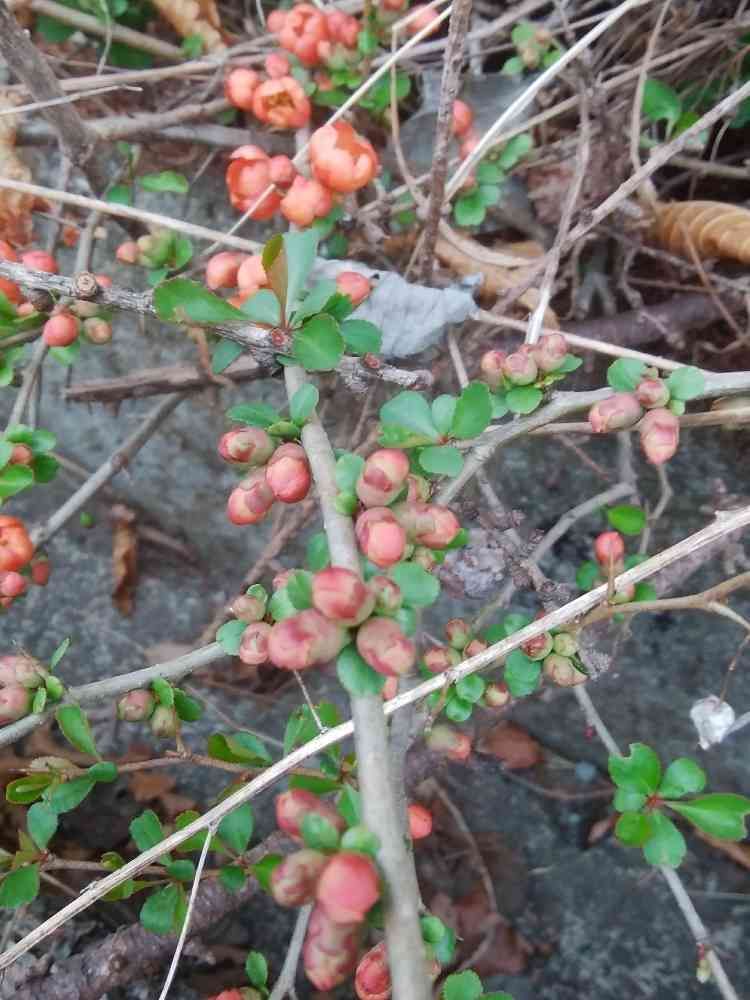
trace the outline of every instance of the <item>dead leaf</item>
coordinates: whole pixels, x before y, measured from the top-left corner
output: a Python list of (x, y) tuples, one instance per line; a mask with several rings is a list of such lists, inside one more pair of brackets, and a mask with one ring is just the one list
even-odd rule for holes
[(153, 0), (154, 6), (183, 39), (197, 34), (201, 39), (206, 52), (215, 52), (225, 48), (218, 11), (215, 0)]
[(714, 257), (736, 260), (746, 264), (750, 263), (750, 210), (721, 202), (698, 200), (657, 205), (655, 223), (652, 230), (652, 237), (666, 249), (681, 256), (690, 257), (690, 244), (702, 259)]
[[(34, 196), (2, 188), (0, 192), (0, 232), (5, 239), (15, 244), (27, 244), (31, 238), (32, 224), (31, 210), (34, 204)], [(12, 180), (27, 182), (33, 181), (31, 170), (18, 156), (15, 150), (16, 136), (19, 121), (16, 115), (1, 115), (0, 120), (0, 176)], [(11, 108), (23, 103), (24, 99), (21, 95), (5, 90), (0, 90), (0, 109)]]
[(529, 768), (541, 762), (544, 756), (541, 746), (528, 732), (514, 722), (501, 721), (484, 733), (477, 746), (477, 751), (497, 758), (510, 770)]
[(724, 841), (702, 831), (698, 828), (694, 827), (692, 832), (702, 840), (729, 857), (737, 864), (746, 869), (750, 869), (750, 845), (745, 845), (733, 842)]
[(121, 504), (116, 504), (111, 511), (111, 516), (114, 522), (113, 537), (113, 570), (114, 584), (112, 594), (113, 603), (122, 615), (131, 615), (133, 610), (134, 593), (137, 576), (137, 548), (136, 515), (132, 510)]
[(158, 801), (165, 815), (170, 818), (195, 807), (195, 800), (178, 792), (173, 791), (176, 781), (175, 777), (160, 770), (145, 770), (136, 772), (130, 777), (129, 788), (134, 800), (144, 804)]
[(590, 828), (587, 837), (587, 844), (594, 845), (611, 833), (617, 821), (617, 814), (612, 814), (601, 819), (593, 823)]

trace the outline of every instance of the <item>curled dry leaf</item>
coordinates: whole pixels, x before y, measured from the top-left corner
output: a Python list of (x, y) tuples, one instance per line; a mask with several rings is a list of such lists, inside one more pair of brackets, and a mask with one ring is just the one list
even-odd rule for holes
[(113, 537), (113, 574), (114, 580), (112, 594), (113, 603), (122, 615), (131, 615), (133, 610), (134, 593), (137, 576), (137, 537), (135, 513), (125, 505), (117, 504), (111, 509), (111, 516), (114, 524)]
[(206, 52), (214, 52), (225, 48), (218, 11), (215, 0), (153, 0), (154, 5), (181, 37), (200, 36)]
[(540, 744), (525, 730), (514, 722), (504, 721), (494, 726), (483, 735), (477, 746), (479, 752), (493, 756), (500, 760), (509, 770), (529, 768), (543, 760), (543, 752)]
[(729, 204), (711, 201), (688, 201), (657, 206), (655, 223), (652, 229), (652, 237), (667, 250), (685, 257), (690, 257), (690, 245), (702, 259), (716, 257), (750, 263), (750, 210)]
[[(5, 240), (22, 245), (30, 241), (32, 225), (31, 210), (35, 200), (33, 196), (2, 188), (0, 192), (0, 233)], [(33, 179), (31, 170), (18, 156), (15, 149), (16, 135), (19, 122), (16, 115), (1, 115), (0, 120), (0, 177), (30, 183)], [(5, 90), (0, 90), (0, 109), (4, 110), (21, 104), (24, 100), (21, 95)]]

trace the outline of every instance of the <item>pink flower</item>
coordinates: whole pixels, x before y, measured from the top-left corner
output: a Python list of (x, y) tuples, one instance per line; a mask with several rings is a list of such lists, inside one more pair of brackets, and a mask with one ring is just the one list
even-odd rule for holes
[(474, 118), (474, 113), (470, 106), (465, 102), (459, 99), (453, 102), (452, 115), (452, 130), (454, 135), (458, 137), (464, 136), (472, 126)]
[(252, 104), (252, 112), (258, 120), (280, 129), (294, 129), (302, 127), (309, 121), (311, 114), (310, 102), (301, 84), (291, 76), (284, 76), (280, 78), (266, 80), (257, 87), (253, 95)]
[[(226, 182), (231, 203), (235, 209), (244, 212), (249, 210), (272, 183), (269, 157), (259, 146), (247, 145), (239, 148), (230, 155), (230, 161), (226, 174)], [(252, 211), (251, 218), (257, 220), (264, 220), (272, 217), (280, 207), (281, 196), (277, 191), (271, 190)]]
[(324, 217), (331, 211), (333, 204), (330, 192), (317, 180), (309, 180), (301, 176), (297, 176), (281, 203), (281, 212), (287, 220), (302, 228), (310, 226), (314, 219)]
[[(320, 63), (319, 43), (329, 39), (329, 30), (327, 20), (324, 14), (311, 4), (303, 3), (295, 6), (287, 12), (283, 23), (278, 31), (279, 42), (283, 48), (297, 56), (302, 65), (309, 68)], [(269, 29), (274, 30), (271, 26), (271, 20), (269, 17)]]
[(656, 408), (648, 411), (639, 425), (639, 430), (642, 449), (648, 460), (654, 464), (662, 464), (670, 459), (676, 452), (679, 442), (679, 435), (680, 427), (678, 418), (669, 410), (662, 408)]
[(227, 100), (235, 107), (245, 111), (251, 111), (253, 94), (260, 81), (259, 73), (247, 68), (239, 67), (230, 71), (224, 82), (224, 90)]
[(341, 193), (351, 193), (369, 184), (378, 173), (379, 163), (377, 155), (371, 143), (356, 132), (350, 124), (344, 121), (339, 121), (332, 125), (326, 125), (314, 132), (310, 144), (310, 157), (312, 170), (316, 178), (329, 189)]

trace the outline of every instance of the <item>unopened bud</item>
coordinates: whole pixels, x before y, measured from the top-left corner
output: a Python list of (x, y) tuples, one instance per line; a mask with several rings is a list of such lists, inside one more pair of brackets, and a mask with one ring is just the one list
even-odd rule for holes
[(343, 567), (329, 567), (315, 574), (312, 585), (312, 602), (314, 607), (327, 618), (347, 627), (355, 627), (371, 615), (375, 602), (374, 594), (356, 573)]
[(0, 688), (0, 725), (2, 725), (16, 721), (26, 716), (31, 709), (33, 695), (28, 689), (20, 685), (12, 685)]
[(56, 260), (49, 252), (38, 250), (33, 250), (21, 254), (21, 263), (28, 269), (54, 274), (59, 274), (59, 268)]
[(337, 656), (346, 641), (346, 633), (340, 626), (326, 618), (316, 610), (311, 608), (277, 622), (272, 628), (268, 640), (268, 655), (270, 662), (281, 669), (302, 670), (315, 665), (327, 662)]
[(357, 966), (354, 982), (355, 990), (358, 1000), (391, 1000), (391, 979), (385, 942), (381, 942), (363, 955)]
[(258, 598), (250, 595), (241, 595), (235, 599), (231, 606), (231, 610), (235, 617), (240, 620), (249, 624), (260, 622), (265, 615), (266, 607), (266, 603)]
[(238, 654), (240, 660), (245, 664), (255, 666), (267, 662), (269, 658), (268, 645), (272, 627), (268, 623), (260, 622), (254, 622), (247, 627), (243, 633)]
[(385, 507), (375, 507), (360, 513), (355, 525), (355, 532), (358, 544), (365, 557), (380, 568), (387, 568), (399, 562), (403, 556), (406, 543), (406, 533), (391, 510)]
[(116, 252), (116, 258), (119, 262), (130, 265), (134, 265), (139, 262), (140, 253), (140, 249), (138, 245), (135, 241), (126, 241), (118, 246)]
[(387, 701), (395, 698), (398, 693), (398, 677), (386, 677), (385, 682), (381, 691), (381, 696), (383, 701)]
[(407, 502), (425, 502), (429, 499), (431, 491), (431, 487), (427, 478), (411, 473), (407, 476), (406, 482), (407, 490)]
[(574, 686), (588, 680), (585, 674), (578, 670), (570, 658), (556, 653), (553, 653), (544, 660), (543, 666), (544, 674), (555, 684), (563, 687)]
[(405, 452), (398, 449), (380, 449), (372, 454), (366, 461), (361, 475), (356, 483), (356, 492), (362, 503), (369, 508), (387, 506), (402, 490), (409, 473), (409, 459)]
[(27, 579), (22, 575), (16, 571), (0, 572), (0, 596), (8, 598), (17, 598), (26, 592), (27, 586)]
[(38, 586), (46, 586), (49, 580), (51, 573), (51, 565), (49, 559), (43, 555), (37, 555), (32, 560), (30, 564), (30, 572), (33, 583)]
[(117, 716), (120, 720), (128, 722), (141, 722), (150, 718), (156, 707), (156, 699), (150, 691), (138, 689), (129, 692), (117, 702)]
[(45, 344), (50, 348), (70, 346), (77, 338), (79, 333), (79, 320), (72, 313), (63, 311), (51, 316), (44, 325), (42, 335)]
[(294, 503), (300, 501), (306, 497), (311, 485), (311, 476), (310, 467), (304, 449), (299, 445), (287, 442), (276, 449), (270, 459), (266, 468), (266, 480), (277, 500), (284, 503)]
[(295, 788), (278, 795), (275, 802), (276, 823), (280, 830), (296, 840), (302, 841), (301, 824), (305, 816), (312, 814), (319, 816), (332, 825), (340, 834), (347, 828), (344, 819), (332, 805), (308, 790)]
[(408, 806), (408, 820), (409, 832), (412, 840), (423, 839), (431, 834), (433, 827), (433, 817), (431, 812), (425, 807), (417, 803), (413, 803)]
[(274, 443), (271, 437), (264, 429), (257, 427), (247, 427), (230, 430), (221, 437), (218, 446), (219, 455), (227, 462), (238, 465), (245, 465), (251, 467), (259, 467), (265, 464), (274, 452)]
[(441, 550), (449, 546), (460, 532), (461, 528), (459, 521), (449, 508), (442, 506), (431, 504), (426, 506), (424, 513), (429, 522), (429, 528), (425, 525), (419, 525), (415, 537), (416, 542), (429, 548)]
[(521, 648), (528, 658), (535, 661), (542, 660), (551, 653), (553, 646), (553, 638), (549, 632), (545, 632), (540, 635), (533, 637), (522, 644)]
[(501, 708), (506, 706), (511, 700), (511, 694), (505, 682), (489, 683), (485, 689), (483, 697), (485, 705), (489, 708)]
[(317, 905), (313, 910), (307, 930), (303, 952), (303, 963), (306, 976), (316, 989), (323, 992), (329, 992), (346, 981), (355, 968), (362, 934), (361, 924), (340, 924), (333, 921), (321, 906)]
[(475, 638), (470, 641), (463, 652), (465, 660), (485, 651), (488, 647), (488, 643), (481, 639)]
[(546, 374), (556, 371), (563, 363), (568, 352), (568, 346), (565, 336), (560, 333), (543, 334), (539, 340), (532, 348), (530, 352), (540, 372)]
[(619, 392), (593, 405), (588, 414), (588, 420), (594, 433), (601, 433), (619, 430), (632, 426), (640, 419), (643, 411), (641, 406), (634, 394), (626, 392)]
[(525, 350), (520, 350), (507, 356), (503, 365), (503, 375), (514, 385), (527, 385), (532, 383), (536, 380), (538, 373), (537, 364), (530, 352)]
[(242, 480), (229, 496), (227, 506), (227, 517), (233, 523), (239, 525), (253, 524), (262, 520), (268, 513), (274, 502), (274, 494), (267, 482), (264, 470), (260, 469), (253, 472)]
[(461, 654), (457, 650), (447, 646), (432, 648), (426, 651), (423, 657), (423, 661), (424, 665), (428, 671), (434, 674), (442, 673), (461, 662)]
[(471, 629), (467, 622), (462, 619), (452, 619), (447, 622), (445, 626), (445, 634), (448, 641), (451, 646), (460, 651), (464, 649), (468, 643), (471, 635)]
[(599, 534), (594, 543), (594, 553), (596, 560), (604, 570), (608, 570), (609, 566), (619, 567), (624, 557), (625, 551), (624, 541), (620, 533), (616, 531), (608, 531)]
[(174, 708), (163, 705), (158, 705), (151, 716), (150, 721), (150, 727), (154, 736), (159, 739), (169, 739), (175, 737), (179, 729), (179, 719)]
[(110, 342), (112, 338), (112, 327), (110, 323), (100, 317), (96, 316), (84, 320), (83, 327), (84, 333), (91, 343), (101, 345)]
[(420, 566), (428, 573), (432, 573), (437, 564), (437, 558), (431, 549), (423, 546), (416, 546), (411, 558), (414, 563)]
[(312, 901), (315, 897), (315, 891), (318, 880), (329, 860), (325, 854), (311, 849), (303, 849), (290, 855), (274, 868), (270, 878), (271, 894), (276, 902), (281, 906), (290, 907), (302, 906)]
[(670, 392), (665, 382), (658, 378), (649, 378), (641, 381), (636, 389), (635, 395), (641, 405), (648, 410), (659, 407), (665, 407), (670, 399)]
[(471, 742), (466, 734), (448, 725), (436, 725), (426, 734), (426, 743), (429, 749), (457, 762), (465, 762), (471, 754)]
[(10, 465), (23, 465), (27, 466), (31, 465), (34, 459), (34, 454), (32, 450), (28, 445), (22, 444), (14, 444), (12, 452), (9, 461)]
[(349, 297), (355, 307), (357, 306), (368, 297), (371, 291), (371, 284), (367, 277), (353, 271), (341, 271), (336, 277), (336, 287), (338, 292)]
[(647, 411), (639, 427), (641, 446), (649, 462), (657, 465), (662, 464), (672, 458), (678, 448), (680, 426), (678, 418), (667, 409), (659, 408)]
[(493, 390), (497, 390), (503, 383), (503, 378), (504, 368), (507, 357), (505, 352), (498, 350), (491, 350), (484, 353), (480, 361), (480, 374), (483, 381)]
[(334, 855), (327, 864), (317, 884), (316, 893), (316, 900), (330, 919), (339, 924), (359, 923), (364, 920), (367, 913), (380, 897), (379, 877), (374, 862), (366, 855), (348, 851), (343, 851)]
[(565, 632), (561, 632), (553, 637), (553, 651), (561, 656), (572, 657), (578, 650), (578, 644), (576, 639), (571, 633)]
[(30, 689), (38, 687), (44, 680), (46, 672), (41, 663), (32, 657), (24, 654), (13, 654), (0, 657), (0, 686), (20, 686)]
[(207, 287), (212, 290), (223, 288), (236, 288), (238, 283), (237, 279), (239, 268), (248, 255), (232, 252), (220, 252), (210, 258), (206, 266), (205, 279)]
[(231, 70), (226, 77), (224, 83), (224, 92), (227, 100), (236, 108), (247, 111), (252, 111), (253, 95), (260, 81), (260, 75), (253, 70), (243, 67), (238, 67)]
[(376, 575), (369, 580), (369, 585), (375, 599), (374, 611), (382, 615), (395, 615), (401, 607), (403, 600), (401, 590), (395, 582), (389, 578), (381, 575)]
[(364, 660), (377, 672), (386, 676), (400, 676), (411, 670), (416, 658), (416, 649), (414, 644), (403, 632), (399, 624), (391, 618), (376, 617), (370, 619), (359, 628), (356, 639), (357, 650)]

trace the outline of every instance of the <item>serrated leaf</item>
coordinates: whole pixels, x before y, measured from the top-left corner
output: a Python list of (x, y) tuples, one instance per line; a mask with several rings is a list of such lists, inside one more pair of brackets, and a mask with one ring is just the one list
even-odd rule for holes
[(57, 829), (58, 823), (58, 813), (48, 804), (44, 802), (36, 802), (28, 810), (26, 819), (28, 832), (34, 842), (40, 850), (44, 851)]
[(445, 445), (443, 446), (431, 446), (420, 450), (418, 457), (419, 464), (424, 471), (431, 474), (455, 477), (459, 475), (463, 468), (464, 461), (461, 452), (453, 446)]
[(211, 371), (215, 374), (219, 374), (227, 369), (243, 352), (244, 348), (239, 344), (233, 341), (224, 339), (213, 349), (211, 360)]
[(380, 328), (369, 321), (357, 319), (347, 319), (341, 325), (341, 333), (348, 349), (352, 354), (360, 356), (367, 354), (379, 354), (382, 346), (382, 332)]
[(192, 861), (185, 859), (181, 859), (169, 863), (165, 866), (165, 870), (168, 876), (176, 881), (191, 882), (195, 876), (195, 866)]
[(385, 677), (377, 672), (365, 662), (356, 650), (355, 645), (348, 645), (339, 655), (337, 659), (337, 675), (340, 682), (350, 695), (357, 697), (380, 694), (385, 683)]
[(57, 722), (66, 739), (77, 749), (92, 756), (98, 756), (87, 717), (78, 705), (63, 705), (56, 710), (55, 717)]
[(399, 393), (381, 407), (379, 415), (381, 424), (400, 427), (434, 441), (438, 439), (440, 435), (433, 421), (430, 405), (421, 394), (412, 390), (406, 390)]
[(164, 834), (160, 820), (153, 810), (147, 810), (132, 820), (129, 826), (129, 832), (139, 851), (146, 851), (160, 843), (164, 838)]
[(250, 841), (254, 826), (253, 812), (250, 803), (243, 803), (222, 819), (217, 829), (218, 836), (238, 855), (243, 854)]
[(401, 590), (404, 602), (412, 607), (427, 607), (436, 601), (440, 593), (440, 582), (435, 576), (429, 573), (421, 566), (415, 563), (400, 563), (391, 569), (390, 576), (397, 584)]
[(276, 327), (281, 323), (281, 307), (278, 297), (271, 289), (261, 289), (245, 299), (239, 309), (246, 319), (259, 324)]
[(170, 170), (165, 170), (158, 173), (154, 173), (142, 176), (138, 178), (138, 182), (142, 189), (150, 192), (186, 194), (189, 189), (189, 183), (187, 179), (183, 174)]
[(543, 397), (542, 391), (534, 386), (515, 386), (506, 393), (504, 398), (506, 406), (510, 412), (523, 415), (527, 415), (537, 409), (541, 402)]
[(699, 396), (705, 389), (705, 375), (700, 369), (690, 366), (677, 369), (670, 374), (666, 381), (672, 399), (684, 402)]
[(5, 876), (0, 883), (0, 908), (13, 909), (31, 902), (37, 895), (39, 891), (39, 864), (30, 864), (12, 871)]
[(456, 403), (450, 433), (452, 437), (463, 439), (470, 439), (479, 436), (490, 423), (492, 415), (492, 406), (489, 390), (486, 383), (475, 381), (466, 386), (462, 391)]
[(646, 366), (644, 362), (628, 358), (619, 358), (609, 366), (607, 372), (607, 381), (610, 386), (618, 391), (632, 392), (636, 389), (643, 376)]
[(632, 743), (629, 748), (630, 752), (629, 756), (620, 756), (610, 755), (608, 763), (609, 773), (615, 785), (626, 790), (648, 795), (654, 794), (658, 789), (661, 777), (661, 767), (658, 756), (651, 748), (641, 743)]
[(116, 780), (118, 776), (118, 768), (114, 762), (106, 761), (100, 761), (87, 769), (87, 776), (97, 782), (110, 783)]
[(241, 643), (243, 633), (247, 627), (247, 623), (237, 620), (233, 620), (220, 627), (216, 634), (216, 639), (221, 645), (224, 651), (227, 655), (234, 656), (238, 654)]
[(723, 840), (736, 841), (743, 840), (747, 833), (744, 818), (750, 811), (750, 799), (742, 795), (727, 793), (714, 793), (694, 799), (687, 803), (668, 802), (670, 808), (682, 815), (704, 832)]
[(509, 654), (505, 661), (504, 678), (510, 692), (515, 697), (524, 697), (534, 692), (537, 688), (541, 672), (541, 663), (530, 659), (519, 648)]
[(336, 367), (344, 353), (344, 341), (338, 323), (329, 314), (322, 313), (310, 318), (293, 336), (293, 353), (295, 361), (308, 371), (330, 371)]
[(154, 291), (153, 302), (158, 317), (165, 322), (190, 323), (201, 325), (217, 325), (225, 323), (236, 323), (246, 321), (246, 315), (196, 282), (183, 278), (175, 278), (159, 285)]
[(248, 404), (240, 404), (229, 409), (226, 414), (227, 418), (231, 421), (251, 426), (266, 428), (281, 420), (281, 415), (272, 407), (264, 402)]
[(606, 514), (609, 524), (615, 529), (626, 535), (638, 535), (644, 530), (646, 523), (646, 515), (643, 509), (635, 505), (623, 504), (607, 509)]
[(706, 782), (706, 775), (702, 768), (694, 761), (689, 758), (678, 758), (667, 767), (658, 790), (658, 794), (661, 798), (670, 799), (680, 798), (685, 795), (699, 793), (704, 789)]
[(316, 386), (310, 383), (304, 383), (293, 395), (290, 401), (290, 419), (301, 428), (308, 419), (317, 405), (319, 400), (319, 392)]
[(649, 815), (650, 836), (643, 847), (644, 857), (649, 864), (656, 865), (664, 865), (675, 868), (679, 866), (686, 852), (686, 846), (684, 838), (673, 822), (657, 810)]

